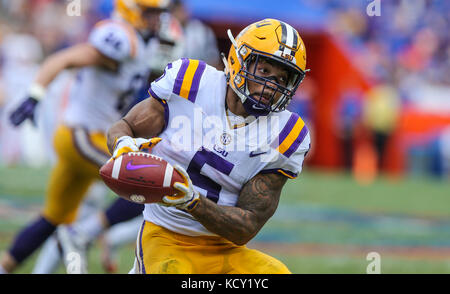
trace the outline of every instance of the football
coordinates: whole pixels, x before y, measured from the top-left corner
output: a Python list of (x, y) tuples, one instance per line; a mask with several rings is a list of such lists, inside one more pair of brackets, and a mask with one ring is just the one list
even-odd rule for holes
[(114, 193), (127, 200), (140, 204), (161, 202), (163, 197), (167, 195), (176, 195), (178, 191), (172, 187), (175, 182), (184, 182), (183, 177), (175, 170), (171, 164), (159, 157), (146, 152), (130, 152), (122, 155), (113, 161), (109, 161), (100, 168), (100, 175), (105, 183)]

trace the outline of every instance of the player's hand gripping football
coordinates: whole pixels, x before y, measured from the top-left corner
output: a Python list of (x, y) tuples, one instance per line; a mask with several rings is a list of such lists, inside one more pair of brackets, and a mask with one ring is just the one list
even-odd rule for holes
[(184, 183), (176, 182), (173, 185), (174, 188), (180, 191), (179, 195), (175, 196), (167, 196), (163, 197), (163, 201), (165, 205), (170, 206), (174, 206), (180, 209), (189, 211), (195, 208), (199, 201), (199, 194), (194, 188), (191, 180), (187, 172), (180, 165), (175, 165), (174, 168), (176, 170), (181, 174), (185, 181)]
[(152, 148), (162, 140), (161, 138), (157, 137), (151, 138), (150, 140), (142, 138), (134, 138), (127, 136), (123, 136), (118, 138), (114, 144), (114, 148), (113, 155), (110, 160), (113, 160), (119, 157), (125, 153), (143, 151), (150, 152)]

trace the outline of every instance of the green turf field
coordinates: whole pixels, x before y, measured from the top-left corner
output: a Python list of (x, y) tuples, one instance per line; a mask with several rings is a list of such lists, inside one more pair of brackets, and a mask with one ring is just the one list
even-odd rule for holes
[[(416, 178), (392, 179), (381, 177), (369, 186), (359, 186), (350, 175), (306, 169), (299, 179), (289, 181), (284, 191), (278, 210), (258, 235), (248, 246), (259, 249), (280, 259), (295, 273), (365, 273), (369, 262), (366, 257), (369, 252), (377, 252), (381, 257), (381, 273), (450, 273), (450, 182), (428, 178)], [(0, 250), (5, 249), (11, 241), (16, 231), (26, 222), (33, 218), (42, 204), (49, 169), (37, 170), (22, 167), (18, 168), (0, 169)], [(132, 264), (134, 248), (132, 244), (121, 248), (119, 256), (119, 273), (127, 273)], [(100, 263), (100, 249), (95, 243), (90, 253), (90, 273), (103, 273)], [(30, 273), (37, 254), (24, 264), (18, 273)], [(62, 266), (58, 272), (64, 273)]]

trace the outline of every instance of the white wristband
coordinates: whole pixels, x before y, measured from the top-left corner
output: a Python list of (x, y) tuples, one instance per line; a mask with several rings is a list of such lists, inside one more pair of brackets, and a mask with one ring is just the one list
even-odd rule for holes
[(118, 137), (114, 143), (114, 150), (118, 148), (117, 147), (120, 141), (123, 140), (129, 140), (127, 139), (133, 140), (133, 138), (129, 136), (121, 136), (119, 139)]
[(37, 83), (33, 83), (30, 88), (29, 91), (29, 95), (39, 101), (41, 101), (44, 97), (46, 93), (46, 88), (45, 88), (41, 85)]

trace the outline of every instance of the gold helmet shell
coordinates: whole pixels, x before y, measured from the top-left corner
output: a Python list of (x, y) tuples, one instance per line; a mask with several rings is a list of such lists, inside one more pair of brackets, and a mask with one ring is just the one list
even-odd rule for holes
[(171, 0), (116, 0), (115, 5), (115, 14), (118, 15), (137, 29), (146, 29), (145, 21), (143, 17), (141, 8), (153, 8), (156, 10), (167, 10), (171, 4)]

